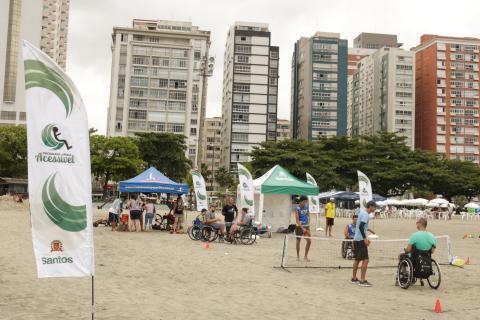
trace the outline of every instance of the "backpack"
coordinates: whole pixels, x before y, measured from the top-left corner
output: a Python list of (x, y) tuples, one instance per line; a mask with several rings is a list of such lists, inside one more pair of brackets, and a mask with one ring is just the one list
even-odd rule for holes
[(432, 262), (431, 255), (428, 253), (419, 253), (416, 258), (416, 271), (414, 275), (416, 278), (420, 278), (423, 279), (427, 278), (433, 274), (432, 267)]

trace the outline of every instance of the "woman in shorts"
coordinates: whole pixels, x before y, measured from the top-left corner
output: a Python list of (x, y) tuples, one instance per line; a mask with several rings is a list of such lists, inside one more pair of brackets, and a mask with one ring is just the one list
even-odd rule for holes
[(130, 231), (133, 231), (134, 228), (136, 232), (142, 231), (141, 230), (141, 224), (140, 220), (142, 215), (143, 208), (142, 207), (143, 205), (140, 197), (134, 196), (131, 197), (131, 201), (130, 218), (131, 222)]
[(175, 216), (175, 220), (174, 224), (173, 229), (170, 233), (179, 233), (180, 227), (183, 221), (184, 206), (183, 199), (180, 195), (179, 195), (174, 205), (173, 210), (172, 210)]

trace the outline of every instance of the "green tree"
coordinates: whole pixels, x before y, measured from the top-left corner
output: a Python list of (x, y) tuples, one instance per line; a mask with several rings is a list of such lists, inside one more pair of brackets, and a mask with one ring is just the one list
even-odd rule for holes
[(27, 135), (25, 126), (6, 126), (4, 127), (0, 127), (0, 176), (11, 177), (27, 177)]
[(90, 139), (91, 169), (93, 174), (98, 178), (102, 177), (105, 179), (104, 188), (105, 193), (107, 189), (107, 184), (110, 179), (121, 180), (130, 178), (139, 173), (142, 169), (143, 162), (140, 158), (140, 154), (136, 143), (131, 137), (106, 137), (102, 135), (91, 134)]
[(228, 187), (230, 188), (234, 182), (234, 178), (232, 174), (224, 167), (222, 166), (215, 171), (215, 179), (218, 184), (219, 184), (220, 188), (224, 189)]
[(138, 143), (141, 159), (147, 163), (147, 166), (153, 166), (173, 180), (178, 181), (184, 181), (189, 173), (191, 166), (191, 162), (185, 155), (187, 148), (185, 141), (186, 137), (185, 136), (171, 133), (137, 133)]
[(211, 181), (211, 179), (213, 179), (212, 175), (212, 171), (210, 170), (208, 165), (204, 163), (201, 164), (200, 172), (203, 177), (205, 180), (206, 181)]

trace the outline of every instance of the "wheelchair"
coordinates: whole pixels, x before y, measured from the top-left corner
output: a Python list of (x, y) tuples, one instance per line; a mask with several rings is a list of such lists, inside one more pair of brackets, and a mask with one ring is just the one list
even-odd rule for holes
[(166, 214), (162, 216), (161, 214), (155, 214), (154, 220), (155, 222), (154, 226), (156, 226), (154, 229), (165, 231), (169, 231), (173, 229), (174, 219), (171, 219), (171, 216), (170, 216)]
[(343, 259), (352, 260), (354, 259), (353, 244), (353, 240), (344, 240), (346, 241), (342, 241), (341, 252), (341, 254)]
[(432, 289), (437, 289), (440, 287), (441, 279), (441, 272), (438, 264), (431, 256), (431, 251), (422, 251), (414, 249), (410, 257), (406, 254), (401, 255), (397, 269), (396, 284), (397, 285), (404, 289), (408, 289), (410, 285), (414, 284), (418, 279), (423, 287), (424, 283), (423, 281), (425, 278)]
[(203, 228), (205, 225), (201, 223), (201, 222), (197, 216), (193, 221), (192, 225), (187, 229), (187, 233), (189, 236), (191, 240), (197, 241), (202, 239), (202, 232)]
[(240, 243), (245, 245), (249, 245), (253, 244), (256, 240), (257, 232), (256, 228), (250, 223), (249, 225), (241, 226), (237, 229), (232, 238), (231, 241), (234, 244)]

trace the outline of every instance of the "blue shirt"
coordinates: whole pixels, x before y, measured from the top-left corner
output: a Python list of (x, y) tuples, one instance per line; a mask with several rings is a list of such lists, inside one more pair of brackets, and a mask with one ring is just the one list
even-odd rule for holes
[(356, 229), (356, 225), (355, 225), (352, 223), (347, 226), (348, 236), (353, 238), (355, 234)]
[(296, 207), (297, 215), (298, 213), (298, 218), (300, 225), (309, 225), (308, 206), (309, 205), (304, 205), (303, 209), (299, 206)]
[(355, 233), (354, 237), (354, 241), (360, 241), (364, 240), (364, 239), (360, 231), (360, 223), (363, 222), (365, 223), (364, 227), (364, 231), (365, 235), (367, 235), (368, 229), (369, 215), (366, 211), (360, 210), (358, 217)]

